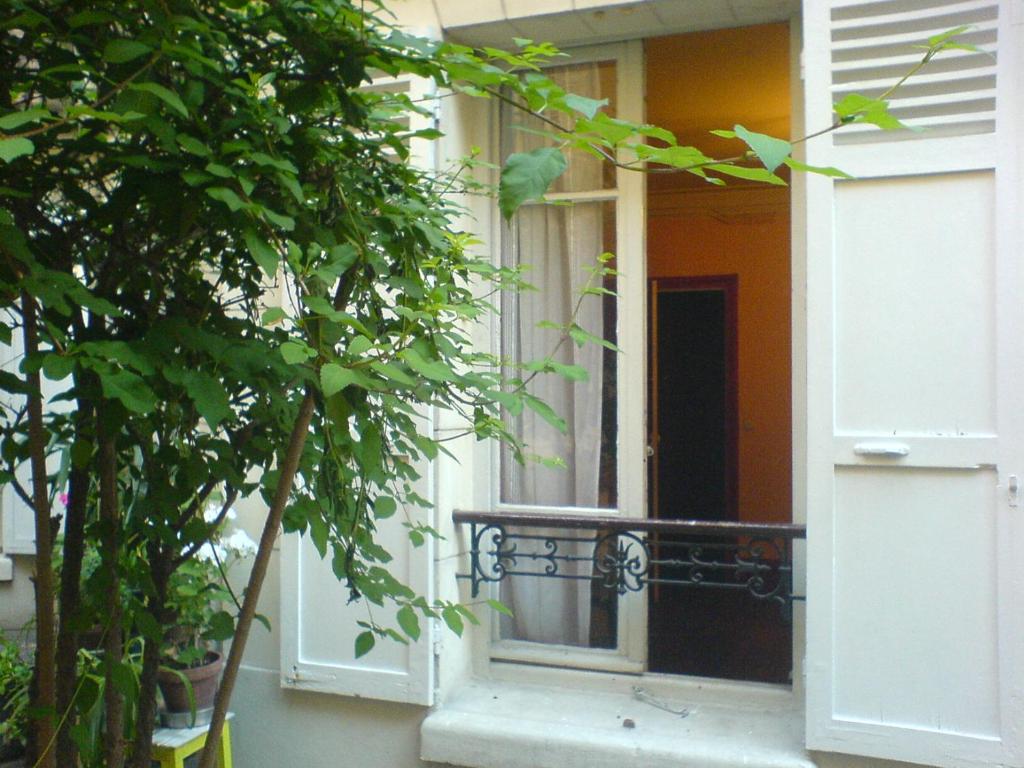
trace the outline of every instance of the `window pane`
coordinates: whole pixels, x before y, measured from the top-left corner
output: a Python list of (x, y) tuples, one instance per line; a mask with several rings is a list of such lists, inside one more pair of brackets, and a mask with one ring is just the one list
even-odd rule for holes
[[(602, 111), (614, 117), (615, 111), (616, 70), (614, 62), (594, 62), (546, 69), (544, 73), (567, 92), (596, 99), (609, 99), (609, 104)], [(572, 150), (568, 156), (569, 166), (566, 172), (551, 185), (550, 192), (557, 193), (612, 189), (616, 186), (614, 165), (586, 153)], [(549, 132), (554, 130), (551, 125), (538, 118), (507, 104), (501, 104), (501, 157), (503, 161), (513, 152), (526, 152), (552, 144), (549, 139), (518, 128)], [(561, 125), (569, 128), (569, 119), (563, 116), (552, 116)]]
[(615, 203), (604, 201), (562, 206), (535, 205), (523, 208), (506, 234), (502, 252), (507, 266), (528, 266), (524, 278), (537, 288), (504, 297), (501, 322), (502, 357), (509, 362), (507, 376), (526, 376), (516, 365), (550, 356), (559, 364), (579, 366), (588, 373), (585, 381), (574, 381), (555, 374), (540, 374), (529, 383), (528, 391), (551, 406), (568, 425), (564, 435), (529, 408), (514, 416), (504, 414), (510, 430), (525, 443), (529, 454), (562, 462), (564, 466), (549, 466), (533, 460), (520, 465), (509, 448), (502, 448), (500, 500), (504, 503), (543, 506), (615, 508), (617, 502), (616, 353), (594, 342), (579, 346), (567, 339), (560, 341), (561, 331), (538, 326), (545, 320), (562, 326), (573, 321), (593, 336), (616, 341), (616, 307), (614, 295), (581, 295), (587, 285), (615, 291), (614, 277), (602, 278), (593, 274), (599, 255), (615, 246)]

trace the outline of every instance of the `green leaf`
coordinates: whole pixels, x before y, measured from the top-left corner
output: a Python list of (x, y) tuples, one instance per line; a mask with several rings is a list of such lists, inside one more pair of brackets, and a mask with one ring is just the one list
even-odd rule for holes
[(459, 612), (454, 606), (445, 606), (442, 610), (442, 619), (451, 631), (461, 638), (464, 630), (464, 623), (462, 617)]
[(590, 333), (578, 325), (574, 323), (568, 329), (569, 336), (579, 347), (583, 347), (586, 343), (592, 343), (597, 344), (610, 350), (618, 352), (619, 348), (612, 342)]
[(475, 626), (480, 626), (480, 621), (469, 607), (461, 604), (456, 604), (454, 607), (469, 623)]
[(214, 199), (225, 203), (233, 213), (245, 207), (245, 203), (238, 196), (234, 191), (226, 187), (220, 186), (207, 188), (205, 191), (208, 196)]
[(418, 383), (403, 370), (395, 364), (375, 361), (370, 363), (371, 370), (386, 378), (390, 382), (407, 387), (415, 387)]
[(295, 220), (291, 217), (277, 213), (269, 209), (264, 209), (263, 212), (264, 216), (272, 223), (284, 230), (289, 231), (293, 230), (295, 226)]
[(894, 130), (908, 127), (889, 113), (889, 106), (887, 101), (869, 98), (856, 93), (852, 93), (846, 96), (833, 107), (835, 113), (843, 124), (864, 122), (876, 125), (884, 130)]
[(195, 404), (197, 410), (207, 422), (211, 429), (216, 429), (221, 422), (232, 418), (234, 414), (231, 408), (228, 396), (222, 384), (212, 376), (202, 371), (190, 371), (185, 375), (184, 384), (189, 396)]
[(321, 368), (320, 375), (322, 391), (325, 397), (330, 397), (350, 385), (359, 383), (357, 375), (353, 371), (335, 363), (328, 363)]
[(970, 29), (970, 25), (962, 25), (931, 37), (927, 41), (929, 47), (933, 48), (940, 47), (950, 39), (965, 32)]
[(144, 375), (151, 375), (156, 371), (148, 355), (142, 354), (133, 346), (123, 341), (94, 341), (81, 344), (80, 349), (91, 357), (101, 360), (115, 360), (126, 367), (131, 368)]
[(534, 396), (525, 393), (522, 398), (525, 405), (536, 413), (545, 421), (563, 434), (567, 434), (567, 426), (565, 421), (545, 402)]
[(509, 220), (523, 203), (529, 200), (541, 200), (552, 183), (568, 168), (566, 158), (559, 149), (552, 147), (544, 147), (525, 153), (512, 153), (502, 171), (499, 186), (499, 207), (505, 219)]
[(179, 145), (186, 151), (194, 155), (205, 157), (211, 154), (211, 149), (198, 139), (186, 134), (182, 133), (177, 135), (176, 139)]
[(276, 323), (287, 317), (286, 311), (280, 307), (271, 307), (262, 314), (261, 321), (263, 325), (268, 326)]
[(152, 50), (150, 46), (134, 40), (122, 39), (116, 39), (110, 41), (104, 48), (102, 55), (103, 60), (112, 63), (122, 63), (130, 61), (148, 53)]
[(441, 362), (432, 360), (425, 360), (415, 349), (409, 348), (400, 353), (401, 358), (406, 362), (413, 371), (431, 380), (442, 382), (453, 381), (455, 376), (451, 368)]
[(510, 617), (514, 617), (514, 615), (510, 608), (497, 600), (491, 599), (487, 599), (486, 604), (497, 612)]
[(157, 403), (157, 397), (141, 378), (127, 371), (122, 370), (111, 372), (105, 372), (97, 370), (105, 397), (119, 400), (128, 410), (140, 414), (148, 413), (154, 409)]
[(373, 347), (373, 342), (365, 336), (360, 335), (353, 338), (351, 342), (349, 343), (347, 351), (350, 355), (358, 357), (362, 355)]
[(233, 635), (235, 630), (234, 621), (231, 615), (225, 611), (221, 610), (213, 614), (209, 620), (209, 629), (202, 634), (205, 639), (220, 642), (230, 639)]
[(379, 496), (374, 501), (373, 505), (374, 513), (374, 517), (378, 519), (387, 519), (394, 515), (397, 510), (397, 503), (395, 499), (389, 496)]
[(16, 129), (25, 124), (30, 123), (37, 122), (43, 119), (51, 119), (55, 116), (47, 109), (39, 107), (25, 110), (15, 111), (9, 113), (0, 118), (0, 129), (7, 131)]
[(135, 623), (141, 633), (146, 639), (159, 644), (163, 642), (163, 626), (148, 611), (137, 611), (134, 616)]
[(65, 379), (70, 375), (74, 368), (75, 363), (73, 358), (56, 354), (48, 354), (43, 358), (42, 369), (43, 374), (49, 379), (53, 381), (59, 381)]
[(735, 177), (747, 180), (768, 183), (782, 186), (786, 186), (786, 182), (765, 168), (753, 168), (742, 166), (723, 164), (714, 164), (707, 166), (707, 169), (721, 174)]
[(413, 608), (409, 605), (404, 605), (399, 610), (397, 614), (397, 621), (404, 632), (414, 641), (419, 639), (421, 633), (418, 616)]
[(819, 174), (831, 177), (851, 179), (855, 177), (839, 169), (832, 167), (824, 167), (812, 166), (805, 164), (790, 157), (784, 161), (787, 166), (796, 171)]
[(792, 145), (787, 141), (763, 134), (750, 131), (738, 123), (734, 128), (735, 134), (747, 144), (769, 172), (773, 172), (782, 164), (792, 151)]
[(188, 111), (184, 103), (176, 93), (165, 87), (156, 83), (148, 82), (142, 83), (133, 83), (128, 86), (130, 90), (145, 92), (149, 93), (157, 97), (172, 109), (184, 117), (188, 117)]
[(251, 229), (247, 229), (243, 235), (244, 240), (249, 251), (253, 258), (265, 274), (272, 279), (276, 277), (280, 261), (279, 255), (272, 246), (260, 237)]
[(274, 158), (262, 152), (252, 152), (248, 157), (251, 161), (260, 165), (273, 167), (279, 170), (297, 174), (298, 170), (293, 163), (287, 160)]
[(135, 673), (130, 664), (123, 662), (114, 662), (109, 669), (110, 678), (113, 683), (115, 688), (123, 695), (127, 697), (132, 697), (137, 689), (138, 682)]
[(295, 364), (304, 362), (315, 355), (314, 351), (306, 345), (295, 342), (289, 341), (283, 343), (280, 347), (280, 352), (286, 363)]
[(360, 658), (369, 652), (375, 646), (375, 638), (373, 633), (369, 631), (364, 631), (357, 636), (355, 640), (355, 658)]
[(551, 371), (558, 374), (571, 381), (585, 381), (589, 380), (589, 372), (584, 368), (578, 365), (572, 365), (564, 364), (548, 359), (547, 364)]
[(21, 156), (33, 154), (35, 147), (33, 142), (28, 139), (23, 137), (7, 139), (0, 140), (0, 159), (7, 163)]
[(564, 99), (566, 106), (582, 114), (589, 119), (593, 119), (600, 109), (608, 104), (608, 99), (601, 99), (599, 100), (585, 97), (572, 93), (567, 93)]
[(237, 177), (237, 174), (230, 168), (222, 164), (214, 162), (209, 162), (204, 169), (207, 173), (220, 178), (232, 179)]

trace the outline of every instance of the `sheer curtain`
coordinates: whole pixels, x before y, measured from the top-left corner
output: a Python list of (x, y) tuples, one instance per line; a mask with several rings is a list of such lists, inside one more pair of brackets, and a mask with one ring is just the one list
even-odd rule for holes
[[(504, 298), (501, 325), (502, 354), (507, 361), (523, 362), (551, 355), (558, 343), (558, 331), (537, 327), (540, 322), (568, 323), (590, 275), (587, 270), (604, 250), (609, 217), (614, 218), (614, 202), (588, 201), (565, 205), (528, 205), (521, 209), (512, 225), (503, 233), (502, 250), (505, 265), (528, 266), (524, 279), (537, 288)], [(532, 454), (563, 460), (565, 468), (552, 468), (533, 461), (521, 466), (505, 448), (501, 458), (501, 502), (520, 505), (552, 507), (597, 507), (609, 500), (601, 498), (603, 348), (593, 343), (580, 347), (566, 339), (553, 355), (557, 362), (582, 366), (590, 375), (586, 381), (574, 382), (555, 375), (540, 375), (530, 383), (530, 392), (549, 404), (568, 424), (564, 435), (528, 409), (507, 421)], [(502, 638), (584, 646), (590, 644), (590, 582), (521, 577), (503, 581), (501, 598), (512, 610), (515, 618), (502, 620)], [(601, 160), (577, 152), (553, 191), (580, 192), (601, 190), (607, 181)], [(601, 64), (564, 67), (549, 74), (560, 86), (575, 93), (597, 97), (601, 91)], [(602, 296), (583, 297), (574, 321), (594, 335), (605, 336), (605, 310)], [(502, 114), (503, 156), (543, 145), (543, 139), (509, 126), (518, 116)], [(590, 563), (562, 564), (560, 572), (590, 575)], [(559, 548), (561, 554), (590, 555), (590, 544)]]

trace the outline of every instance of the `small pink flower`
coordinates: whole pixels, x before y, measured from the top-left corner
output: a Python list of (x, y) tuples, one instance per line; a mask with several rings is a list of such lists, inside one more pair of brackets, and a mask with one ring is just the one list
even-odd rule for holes
[(59, 501), (63, 506), (67, 507), (69, 499), (68, 493), (64, 492), (59, 494)]

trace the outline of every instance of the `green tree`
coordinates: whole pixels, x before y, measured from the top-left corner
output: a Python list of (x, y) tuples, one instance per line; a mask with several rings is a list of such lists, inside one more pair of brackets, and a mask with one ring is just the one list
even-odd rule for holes
[[(378, 637), (415, 641), (421, 617), (440, 617), (456, 630), (473, 615), (458, 604), (430, 604), (389, 575), (387, 553), (374, 541), (375, 523), (406, 503), (425, 504), (412, 490), (416, 460), (445, 450), (416, 420), (424, 406), (463, 413), (470, 432), (516, 445), (500, 414), (528, 408), (561, 427), (559, 417), (527, 391), (528, 378), (543, 373), (579, 376), (548, 359), (532, 362), (517, 379), (503, 380), (499, 362), (470, 344), (470, 326), (490, 311), (489, 292), (518, 288), (520, 277), (475, 255), (453, 194), (475, 187), (468, 161), (438, 171), (409, 163), (409, 141), (438, 139), (437, 129), (410, 131), (403, 117), (430, 108), (402, 94), (364, 89), (375, 75), (424, 77), (441, 89), (505, 100), (545, 119), (550, 145), (506, 158), (497, 195), (503, 216), (542, 194), (566, 166), (565, 152), (586, 151), (636, 171), (657, 164), (719, 183), (729, 176), (780, 184), (779, 165), (808, 170), (790, 157), (791, 143), (733, 127), (741, 149), (733, 158), (711, 158), (661, 129), (609, 117), (600, 102), (566, 93), (539, 71), (559, 53), (549, 46), (518, 40), (515, 53), (420, 40), (391, 27), (378, 5), (347, 0), (95, 0), (80, 2), (12, 0), (3, 11), (0, 82), (0, 299), (5, 316), (0, 341), (23, 343), (21, 366), (0, 376), (11, 403), (4, 408), (0, 449), (8, 481), (36, 512), (36, 651), (33, 742), (39, 765), (76, 765), (79, 755), (73, 703), (79, 690), (75, 662), (82, 629), (99, 618), (104, 626), (105, 766), (149, 766), (159, 653), (170, 616), (166, 594), (171, 577), (209, 539), (236, 497), (260, 492), (269, 510), (241, 610), (230, 621), (234, 639), (202, 764), (210, 767), (278, 530), (305, 531), (355, 597), (399, 604), (398, 627), (369, 622), (356, 647), (366, 653)], [(129, 676), (122, 647), (128, 632), (145, 637), (134, 744), (127, 750), (121, 735)], [(864, 121), (892, 127), (884, 98), (839, 105), (836, 125)], [(82, 599), (82, 560), (91, 546), (103, 561)], [(63, 516), (60, 585), (52, 582), (53, 535)], [(42, 378), (64, 384), (63, 408), (47, 407)], [(224, 499), (218, 519), (206, 520), (202, 510), (216, 493)], [(69, 502), (61, 514), (52, 502), (66, 480)], [(15, 469), (30, 464), (31, 488), (16, 483)], [(272, 289), (286, 295), (285, 306), (266, 305)], [(588, 334), (570, 323), (562, 331), (580, 341)], [(952, 43), (945, 38), (931, 41), (927, 57)], [(411, 525), (413, 543), (435, 532)]]

